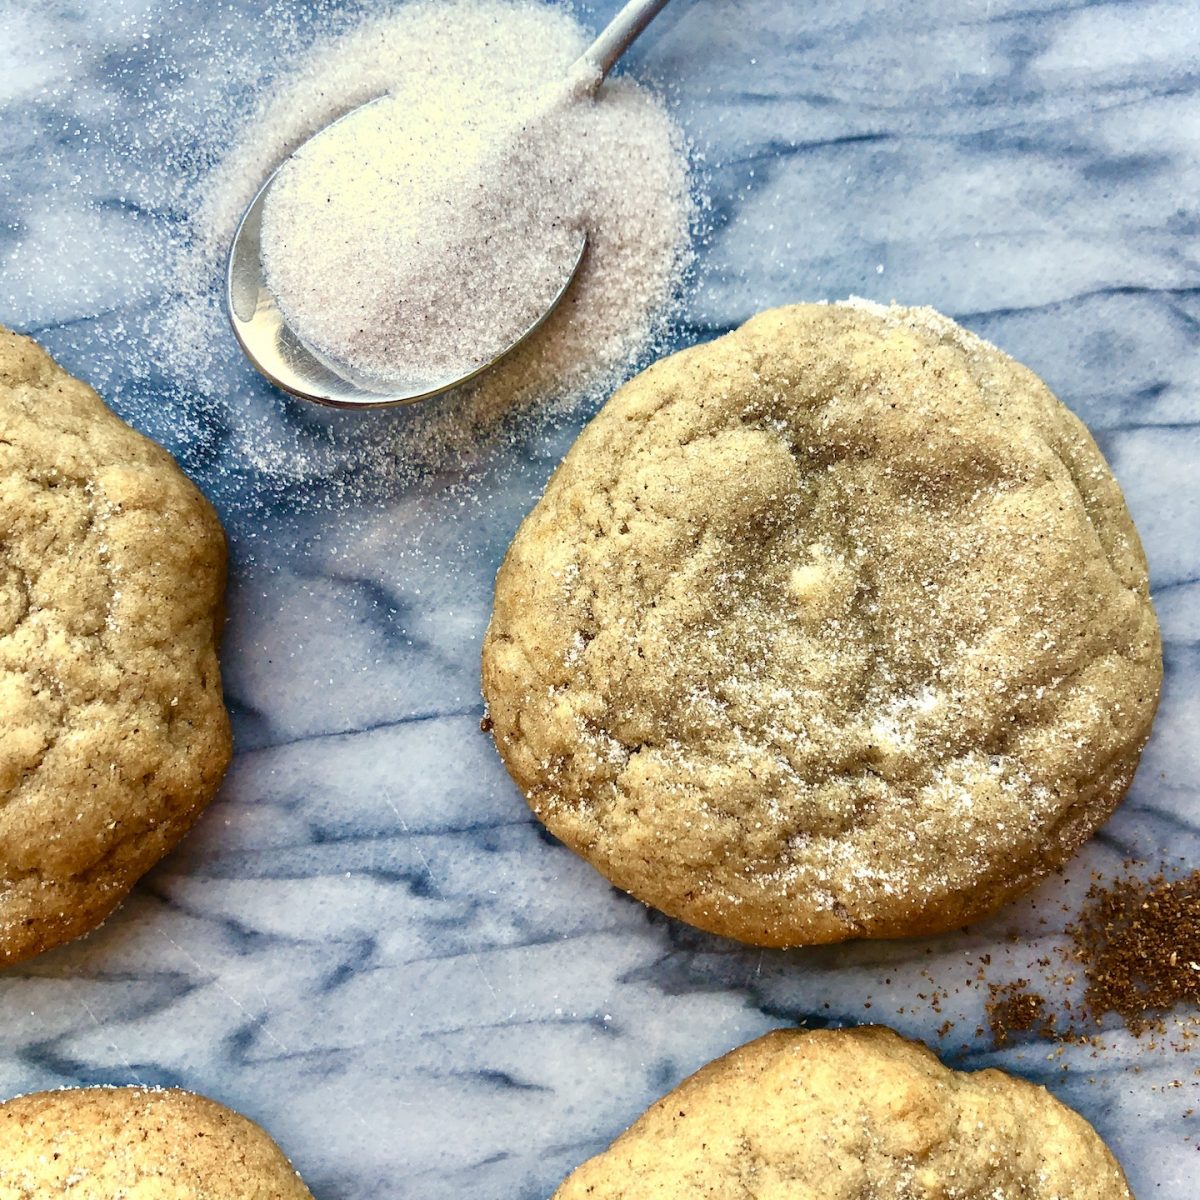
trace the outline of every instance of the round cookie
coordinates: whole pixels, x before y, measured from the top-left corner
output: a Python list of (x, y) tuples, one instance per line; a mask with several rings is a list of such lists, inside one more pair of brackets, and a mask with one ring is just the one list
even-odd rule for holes
[(854, 1029), (773, 1032), (704, 1067), (652, 1107), (606, 1151), (582, 1165), (558, 1189), (553, 1200), (657, 1200), (701, 1196), (711, 1200), (783, 1196), (803, 1200), (1133, 1200), (1120, 1167), (1089, 1123), (1041, 1088), (993, 1069), (964, 1074), (947, 1069), (928, 1049), (880, 1026)]
[(663, 360), (624, 386), (583, 432), (518, 532), (497, 577), (494, 611), (483, 648), (483, 686), (496, 744), (508, 768), (545, 825), (623, 890), (698, 927), (761, 945), (782, 946), (944, 931), (987, 914), (1059, 865), (1109, 816), (1129, 785), (1153, 718), (1161, 681), (1161, 646), (1141, 547), (1118, 487), (1089, 433), (1030, 371), (934, 311), (855, 304), (769, 310), (728, 336)]
[(183, 1091), (134, 1088), (84, 1088), (31, 1094), (0, 1104), (0, 1200), (27, 1200), (31, 1197), (70, 1196), (74, 1200), (113, 1200), (114, 1196), (150, 1200), (312, 1200), (308, 1190), (272, 1139), (253, 1122), (209, 1099)]
[(117, 419), (91, 388), (65, 373), (34, 342), (0, 328), (0, 965), (23, 959), (94, 928), (124, 897), (137, 879), (177, 842), (212, 797), (230, 760), (231, 736), (222, 698), (217, 652), (226, 559), (223, 531), (211, 506), (162, 449)]

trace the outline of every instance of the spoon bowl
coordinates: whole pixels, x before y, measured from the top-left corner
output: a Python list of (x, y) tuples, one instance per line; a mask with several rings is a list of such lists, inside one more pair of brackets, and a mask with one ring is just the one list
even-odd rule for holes
[(586, 257), (587, 235), (581, 233), (578, 251), (566, 278), (544, 311), (509, 345), (497, 354), (450, 379), (413, 381), (401, 387), (367, 377), (326, 359), (304, 343), (289, 325), (265, 279), (261, 250), (262, 205), (275, 178), (273, 174), (259, 191), (241, 219), (228, 261), (226, 284), (226, 305), (233, 332), (244, 353), (258, 371), (274, 385), (298, 398), (340, 408), (378, 408), (415, 403), (444, 393), (469, 382), (498, 363), (533, 335), (554, 312), (576, 278)]
[[(566, 276), (542, 313), (504, 349), (453, 378), (406, 381), (403, 385), (370, 379), (320, 355), (296, 334), (267, 284), (262, 259), (262, 218), (265, 201), (277, 176), (278, 169), (263, 184), (244, 213), (233, 238), (226, 273), (226, 308), (236, 339), (252, 365), (274, 385), (299, 398), (339, 408), (376, 408), (410, 404), (440, 395), (466, 383), (496, 365), (534, 334), (558, 307), (578, 275), (587, 254), (588, 234), (581, 232), (577, 252)], [(597, 87), (618, 59), (663, 7), (668, 0), (629, 0), (579, 60), (594, 73)], [(365, 104), (338, 118), (341, 122), (361, 111)]]

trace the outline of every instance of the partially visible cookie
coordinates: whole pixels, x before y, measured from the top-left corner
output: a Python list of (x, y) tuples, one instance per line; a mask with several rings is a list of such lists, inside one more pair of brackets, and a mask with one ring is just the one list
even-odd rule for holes
[(184, 1091), (131, 1088), (84, 1088), (31, 1094), (0, 1104), (0, 1200), (31, 1200), (62, 1195), (78, 1200), (239, 1200), (311, 1200), (310, 1193), (275, 1143), (255, 1123), (211, 1100)]
[(621, 388), (583, 432), (516, 535), (497, 578), (494, 610), (483, 648), (483, 686), (497, 748), (545, 826), (621, 888), (664, 912), (716, 933), (771, 947), (938, 932), (985, 916), (1058, 866), (1107, 819), (1130, 784), (1155, 711), (1162, 674), (1161, 645), (1141, 546), (1117, 484), (1089, 433), (1031, 371), (934, 311), (859, 305), (800, 305), (762, 313), (733, 334), (662, 360)]
[(226, 567), (225, 537), (214, 510), (166, 452), (117, 418), (90, 387), (66, 374), (35, 342), (0, 328), (0, 965), (21, 960), (91, 929), (107, 916), (144, 872), (173, 847), (214, 794), (231, 757), (231, 731), (222, 698), (217, 649)]
[(1043, 1089), (993, 1069), (966, 1074), (949, 1070), (925, 1047), (880, 1026), (845, 1030), (775, 1032), (748, 1044), (706, 1066), (658, 1102), (604, 1152), (582, 1165), (560, 1186), (553, 1200), (740, 1200), (785, 1196), (797, 1200), (1124, 1200), (1133, 1199), (1120, 1167), (1090, 1124)]

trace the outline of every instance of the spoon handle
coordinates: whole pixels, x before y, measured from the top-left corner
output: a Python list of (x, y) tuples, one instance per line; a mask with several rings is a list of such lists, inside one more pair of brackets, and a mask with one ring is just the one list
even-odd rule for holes
[(580, 58), (580, 63), (586, 62), (593, 68), (599, 70), (601, 79), (607, 75), (617, 61), (664, 7), (669, 0), (629, 0), (614, 17)]

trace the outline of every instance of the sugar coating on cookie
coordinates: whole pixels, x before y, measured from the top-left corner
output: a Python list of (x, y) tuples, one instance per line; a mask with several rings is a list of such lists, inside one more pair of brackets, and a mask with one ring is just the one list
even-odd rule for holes
[(947, 1069), (928, 1049), (880, 1026), (841, 1030), (773, 1032), (702, 1068), (652, 1107), (606, 1151), (582, 1165), (558, 1188), (554, 1200), (661, 1200), (702, 1196), (710, 1200), (784, 1196), (819, 1200), (1133, 1200), (1120, 1167), (1090, 1124), (1043, 1089), (994, 1069), (964, 1074)]
[(309, 1192), (274, 1141), (252, 1121), (209, 1099), (176, 1089), (82, 1088), (31, 1094), (0, 1104), (0, 1200), (30, 1200), (34, 1197), (69, 1196), (74, 1200), (113, 1200), (114, 1196), (152, 1200), (312, 1200)]
[(1063, 861), (1108, 817), (1129, 785), (1154, 715), (1161, 681), (1161, 647), (1142, 549), (1116, 482), (1087, 430), (1029, 370), (935, 312), (858, 303), (768, 310), (731, 335), (662, 360), (621, 389), (581, 435), (516, 536), (500, 571), (483, 654), (483, 686), (496, 743), (510, 771), (550, 830), (633, 896), (700, 927), (761, 945), (791, 945), (945, 930), (989, 913)]
[(212, 507), (163, 450), (118, 419), (90, 387), (66, 374), (36, 343), (0, 328), (0, 965), (17, 961), (94, 928), (122, 900), (138, 877), (176, 843), (215, 792), (231, 755), (230, 729), (222, 698), (217, 648), (226, 560), (224, 534)]

